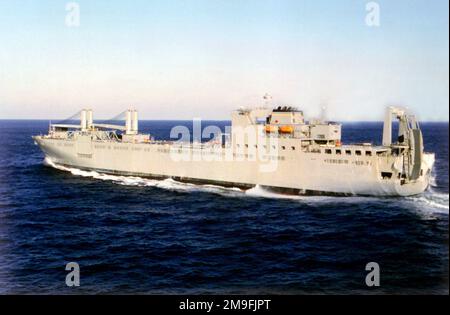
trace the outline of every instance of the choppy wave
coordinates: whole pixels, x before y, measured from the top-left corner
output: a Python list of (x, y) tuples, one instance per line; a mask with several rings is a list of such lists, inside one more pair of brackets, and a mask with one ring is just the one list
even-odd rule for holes
[(414, 207), (419, 210), (431, 210), (434, 212), (448, 214), (449, 212), (449, 195), (447, 194), (437, 192), (432, 189), (434, 188), (429, 188), (425, 193), (415, 196), (405, 197), (408, 201), (412, 202)]
[(449, 214), (449, 194), (441, 193), (436, 191), (437, 185), (436, 175), (436, 171), (437, 170), (433, 169), (431, 174), (430, 181), (430, 187), (423, 193), (417, 196), (405, 197), (408, 201), (412, 202), (415, 208), (419, 210), (431, 210), (435, 213), (440, 213)]
[[(213, 193), (229, 197), (250, 197), (276, 199), (285, 199), (303, 202), (307, 204), (328, 203), (349, 203), (374, 202), (389, 203), (393, 202), (392, 198), (356, 196), (343, 197), (327, 196), (315, 196), (293, 195), (279, 193), (258, 185), (245, 191), (235, 187), (227, 187), (216, 185), (203, 185), (181, 182), (169, 178), (160, 180), (131, 176), (122, 176), (82, 170), (75, 168), (59, 165), (47, 158), (43, 161), (47, 165), (60, 170), (65, 171), (77, 176), (88, 177), (100, 180), (113, 182), (120, 185), (132, 186), (153, 187), (174, 191), (194, 192), (196, 191)], [(412, 202), (411, 206), (415, 209), (440, 213), (449, 213), (449, 195), (434, 191), (432, 187), (422, 194), (416, 196), (406, 197), (398, 197), (407, 202)]]
[(448, 214), (449, 212), (449, 195), (437, 192), (431, 188), (420, 195), (407, 197), (382, 197), (360, 196), (334, 197), (336, 196), (312, 196), (290, 195), (286, 195), (271, 191), (263, 187), (257, 186), (246, 191), (246, 196), (282, 199), (286, 199), (297, 200), (310, 205), (319, 204), (327, 204), (332, 203), (349, 204), (375, 202), (389, 206), (390, 203), (395, 202), (404, 202), (409, 203), (409, 208), (427, 214), (437, 213)]

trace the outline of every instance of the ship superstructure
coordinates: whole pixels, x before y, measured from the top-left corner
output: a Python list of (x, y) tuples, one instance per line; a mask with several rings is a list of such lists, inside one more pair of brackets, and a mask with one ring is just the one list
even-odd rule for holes
[[(162, 178), (173, 178), (177, 180), (225, 185), (246, 188), (260, 185), (297, 193), (318, 193), (372, 195), (411, 195), (423, 192), (429, 185), (430, 175), (434, 162), (434, 154), (424, 152), (422, 133), (415, 118), (402, 109), (390, 107), (386, 110), (383, 132), (382, 145), (377, 146), (370, 143), (346, 144), (341, 143), (341, 124), (322, 120), (306, 121), (302, 111), (289, 106), (279, 106), (271, 110), (267, 108), (240, 109), (232, 113), (231, 130), (226, 134), (215, 133), (215, 138), (205, 143), (155, 140), (150, 135), (139, 133), (137, 110), (126, 110), (125, 126), (94, 122), (92, 110), (81, 110), (80, 124), (51, 124), (47, 135), (33, 136), (35, 141), (51, 161), (56, 164), (107, 173)], [(392, 118), (398, 119), (398, 133), (392, 142)]]

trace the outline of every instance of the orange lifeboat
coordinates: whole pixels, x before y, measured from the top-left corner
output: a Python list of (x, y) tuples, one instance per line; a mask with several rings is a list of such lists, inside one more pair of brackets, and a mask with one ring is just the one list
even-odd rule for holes
[(265, 128), (266, 133), (272, 133), (276, 131), (276, 127), (271, 125), (266, 125)]
[(282, 133), (292, 133), (294, 132), (294, 128), (291, 126), (280, 126), (279, 128), (279, 132)]

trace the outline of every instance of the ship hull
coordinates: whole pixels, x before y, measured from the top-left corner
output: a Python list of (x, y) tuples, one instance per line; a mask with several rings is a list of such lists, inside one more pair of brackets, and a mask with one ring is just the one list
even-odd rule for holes
[(355, 156), (330, 159), (326, 154), (306, 153), (299, 150), (282, 152), (275, 157), (270, 157), (264, 161), (248, 158), (238, 159), (231, 149), (219, 146), (207, 149), (194, 147), (190, 145), (182, 149), (166, 143), (113, 143), (109, 142), (66, 139), (55, 139), (38, 136), (33, 138), (45, 154), (53, 163), (81, 169), (92, 170), (105, 173), (135, 176), (163, 178), (173, 178), (177, 180), (248, 188), (257, 185), (270, 187), (298, 193), (319, 193), (352, 195), (405, 196), (418, 194), (424, 191), (428, 186), (431, 168), (434, 162), (434, 156), (425, 154), (422, 164), (423, 175), (414, 181), (403, 183), (399, 178), (383, 179), (380, 174), (383, 169), (390, 169), (397, 161), (391, 157), (367, 156)]

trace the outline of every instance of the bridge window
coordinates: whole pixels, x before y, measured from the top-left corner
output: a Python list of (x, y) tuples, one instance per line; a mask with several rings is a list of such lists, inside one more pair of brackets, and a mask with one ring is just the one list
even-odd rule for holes
[(281, 147), (283, 151), (284, 150), (287, 148), (284, 146)]
[(341, 150), (339, 149), (337, 149), (336, 152), (337, 155), (341, 155)]
[(296, 149), (295, 146), (292, 146), (291, 149), (294, 150)]
[(372, 152), (370, 151), (366, 151), (365, 154), (367, 156), (372, 156)]
[(360, 150), (356, 150), (355, 153), (357, 156), (361, 156), (361, 151)]
[(326, 149), (325, 152), (327, 154), (331, 154), (332, 152), (332, 150), (330, 149)]
[(345, 153), (347, 155), (351, 155), (351, 153), (352, 155), (351, 150), (346, 150)]

